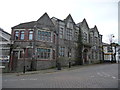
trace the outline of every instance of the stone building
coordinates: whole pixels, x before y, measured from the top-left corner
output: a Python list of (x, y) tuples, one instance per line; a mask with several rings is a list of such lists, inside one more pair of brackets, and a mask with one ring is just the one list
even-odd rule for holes
[(46, 12), (44, 15), (40, 17), (37, 21), (28, 22), (26, 23), (22, 23), (16, 26), (12, 27), (12, 38), (11, 38), (14, 43), (12, 50), (11, 57), (10, 67), (12, 71), (22, 71), (24, 66), (25, 66), (26, 70), (34, 69), (38, 70), (40, 69), (44, 69), (52, 67), (55, 67), (58, 62), (61, 63), (62, 66), (64, 66), (68, 65), (69, 62), (73, 62), (71, 63), (74, 64), (76, 56), (77, 42), (78, 38), (79, 30), (81, 27), (82, 35), (82, 41), (84, 45), (83, 48), (82, 52), (83, 52), (82, 56), (83, 60), (83, 64), (97, 63), (101, 61), (99, 60), (102, 60), (102, 49), (101, 51), (102, 43), (102, 35), (100, 35), (96, 26), (93, 28), (89, 28), (89, 27), (85, 19), (81, 22), (77, 24), (74, 21), (71, 15), (69, 14), (64, 20), (60, 20), (60, 19), (54, 17), (50, 18)]

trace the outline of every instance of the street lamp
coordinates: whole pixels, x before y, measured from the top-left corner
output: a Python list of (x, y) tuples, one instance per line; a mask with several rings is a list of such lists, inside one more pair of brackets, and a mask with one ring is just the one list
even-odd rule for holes
[(111, 35), (110, 41), (111, 47), (111, 63), (113, 63), (113, 50), (112, 45), (113, 41), (112, 43), (114, 37), (115, 37), (112, 33)]
[(23, 60), (24, 58), (23, 63), (23, 73), (25, 73), (25, 48), (22, 49), (24, 49), (23, 54)]

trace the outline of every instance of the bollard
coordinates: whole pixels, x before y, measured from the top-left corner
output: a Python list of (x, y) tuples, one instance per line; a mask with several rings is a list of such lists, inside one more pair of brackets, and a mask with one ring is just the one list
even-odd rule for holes
[(25, 67), (24, 65), (23, 72), (24, 74), (25, 72)]
[(71, 62), (69, 62), (69, 68), (71, 68)]
[(59, 63), (57, 63), (57, 70), (61, 70), (61, 64)]

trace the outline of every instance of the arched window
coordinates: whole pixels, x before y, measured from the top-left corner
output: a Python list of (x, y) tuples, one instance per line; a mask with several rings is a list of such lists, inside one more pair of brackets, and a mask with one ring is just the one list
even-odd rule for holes
[(23, 31), (21, 31), (20, 36), (20, 40), (24, 40), (25, 36), (25, 32)]
[(19, 31), (15, 31), (15, 38), (14, 36), (15, 40), (18, 40), (19, 35)]
[(33, 31), (29, 31), (29, 40), (33, 40)]

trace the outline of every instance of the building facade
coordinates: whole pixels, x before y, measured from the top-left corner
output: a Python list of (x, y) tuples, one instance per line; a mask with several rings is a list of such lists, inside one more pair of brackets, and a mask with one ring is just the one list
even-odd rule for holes
[(74, 64), (76, 56), (77, 45), (78, 39), (79, 30), (81, 30), (82, 34), (82, 38), (83, 46), (82, 54), (83, 64), (97, 63), (101, 61), (99, 60), (102, 60), (102, 35), (100, 35), (96, 26), (93, 28), (89, 28), (85, 18), (82, 22), (81, 22), (77, 24), (74, 21), (71, 15), (69, 14), (64, 20), (60, 20), (60, 19), (54, 17), (50, 18), (46, 12), (44, 15), (40, 17), (37, 21), (28, 22), (26, 23), (22, 23), (16, 26), (12, 27), (12, 38), (11, 38), (14, 43), (12, 50), (11, 56), (11, 60), (10, 65), (11, 70), (16, 71), (22, 71), (25, 65), (26, 70), (36, 69), (36, 70), (49, 68), (51, 67), (55, 67), (57, 63), (61, 63), (62, 66), (66, 66), (70, 61), (73, 65)]
[(117, 49), (116, 52), (116, 59), (117, 63), (120, 63), (120, 45), (119, 45), (115, 48)]
[(4, 67), (3, 72), (7, 72), (8, 71), (8, 67), (10, 59), (10, 46), (11, 42), (10, 41), (11, 35), (7, 32), (0, 28), (0, 66), (4, 66), (5, 68)]
[(111, 44), (103, 43), (103, 47), (104, 59), (103, 59), (105, 63), (106, 61), (109, 62), (110, 60), (110, 62), (114, 61), (112, 62), (118, 62), (119, 61), (120, 51), (120, 46), (118, 44), (114, 43)]

